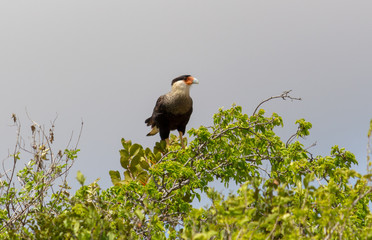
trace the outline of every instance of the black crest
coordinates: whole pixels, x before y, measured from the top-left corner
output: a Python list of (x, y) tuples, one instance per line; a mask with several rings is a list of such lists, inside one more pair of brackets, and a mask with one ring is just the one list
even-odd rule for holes
[(172, 84), (171, 84), (172, 86), (175, 82), (179, 81), (184, 80), (188, 77), (192, 75), (183, 75), (181, 76), (180, 76), (172, 80)]

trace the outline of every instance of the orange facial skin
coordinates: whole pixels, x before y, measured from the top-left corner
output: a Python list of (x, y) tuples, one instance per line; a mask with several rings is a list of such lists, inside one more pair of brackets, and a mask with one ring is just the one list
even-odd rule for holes
[(185, 79), (186, 84), (191, 85), (194, 83), (194, 77), (190, 76), (188, 77), (187, 77), (186, 81)]

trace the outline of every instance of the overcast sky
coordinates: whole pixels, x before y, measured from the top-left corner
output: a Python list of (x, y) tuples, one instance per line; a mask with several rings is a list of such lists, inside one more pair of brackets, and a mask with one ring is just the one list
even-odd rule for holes
[(365, 0), (257, 1), (196, 0), (180, 1), (171, 0), (163, 1), (110, 1), (83, 0), (35, 1), (0, 1), (0, 149), (1, 159), (5, 158), (9, 149), (13, 147), (16, 134), (11, 125), (11, 114), (16, 112), (22, 123), (24, 137), (30, 135), (30, 122), (26, 115), (26, 110), (34, 121), (46, 125), (58, 115), (56, 123), (56, 134), (57, 144), (66, 144), (73, 130), (76, 137), (82, 119), (84, 127), (79, 147), (81, 151), (71, 173), (70, 184), (77, 187), (76, 171), (81, 170), (89, 183), (99, 177), (101, 186), (105, 188), (111, 186), (108, 170), (122, 170), (119, 161), (120, 139), (123, 137), (151, 148), (160, 136), (146, 137), (148, 130), (143, 121), (150, 116), (157, 98), (170, 90), (171, 79), (183, 74), (191, 74), (199, 79), (200, 84), (192, 86), (191, 93), (194, 100), (194, 111), (187, 129), (211, 124), (213, 114), (222, 106), (229, 108), (233, 102), (243, 106), (244, 112), (251, 113), (262, 99), (293, 89), (292, 95), (304, 99), (299, 102), (293, 102), (277, 100), (264, 105), (268, 113), (276, 112), (283, 117), (286, 126), (277, 133), (287, 139), (296, 129), (294, 121), (303, 117), (314, 125), (310, 135), (305, 142), (308, 146), (317, 141), (317, 145), (313, 150), (316, 154), (329, 155), (331, 146), (338, 145), (352, 151), (359, 160), (358, 171), (366, 172), (366, 150), (368, 125), (372, 115), (371, 97), (372, 83), (372, 1)]

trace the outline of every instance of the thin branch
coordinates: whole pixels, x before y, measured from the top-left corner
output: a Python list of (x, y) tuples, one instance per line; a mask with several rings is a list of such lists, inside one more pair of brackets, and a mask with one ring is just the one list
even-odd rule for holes
[(287, 147), (288, 147), (291, 142), (292, 144), (292, 142), (295, 138), (297, 135), (299, 131), (296, 132), (296, 133), (291, 136), (290, 136), (285, 145), (287, 149)]
[(292, 90), (287, 90), (289, 91), (284, 91), (281, 95), (275, 96), (273, 96), (265, 100), (264, 100), (257, 106), (252, 115), (255, 115), (260, 106), (269, 101), (274, 99), (281, 98), (284, 100), (290, 99), (291, 100), (303, 100), (300, 98), (291, 97), (289, 94)]
[(75, 147), (74, 151), (75, 149), (76, 151), (78, 144), (79, 144), (83, 129), (83, 128), (84, 123), (82, 119), (81, 121), (81, 125), (77, 141)]
[[(58, 178), (64, 179), (64, 182), (66, 182), (67, 175), (73, 164), (69, 158), (65, 157), (66, 165), (63, 172), (56, 171), (56, 166), (62, 162), (64, 155), (60, 150), (57, 155), (53, 155), (52, 145), (54, 138), (54, 124), (56, 119), (51, 123), (52, 125), (48, 133), (45, 131), (45, 127), (32, 120), (26, 111), (26, 113), (32, 123), (31, 131), (32, 130), (31, 148), (30, 150), (25, 147), (21, 134), (21, 125), (14, 114), (13, 116), (14, 124), (17, 128), (17, 132), (16, 143), (13, 154), (9, 154), (8, 158), (12, 156), (13, 158), (13, 166), (9, 175), (5, 169), (5, 158), (2, 164), (4, 171), (4, 175), (7, 179), (9, 184), (5, 194), (8, 194), (12, 187), (16, 190), (16, 194), (11, 200), (4, 204), (7, 210), (8, 218), (1, 227), (0, 231), (6, 227), (16, 225), (13, 227), (25, 227), (28, 221), (29, 215), (33, 208), (37, 206), (43, 207), (44, 203), (44, 199), (50, 192), (54, 193), (52, 185)], [(43, 177), (37, 181), (34, 182), (34, 188), (27, 192), (28, 196), (26, 200), (22, 199), (22, 196), (18, 193), (13, 179), (16, 177), (16, 163), (20, 160), (16, 159), (20, 151), (32, 154), (33, 156), (30, 161), (36, 161), (35, 169), (31, 170), (38, 172), (43, 171)], [(44, 160), (43, 151), (50, 156), (50, 163), (43, 165), (38, 164)], [(18, 177), (19, 184), (24, 185), (22, 177)], [(57, 199), (60, 197), (63, 190), (59, 189)], [(80, 131), (79, 140), (82, 130), (82, 126)], [(50, 149), (47, 149), (43, 146), (46, 146)], [(32, 166), (27, 167), (32, 168)], [(70, 138), (69, 145), (71, 140)]]
[[(369, 187), (368, 191), (367, 191), (364, 193), (358, 196), (357, 199), (356, 198), (348, 209), (350, 211), (345, 211), (350, 213), (353, 207), (355, 207), (356, 204), (363, 198), (372, 192), (372, 187)], [(340, 222), (337, 222), (330, 231), (327, 235), (325, 239), (326, 240), (330, 239), (331, 238), (333, 233), (340, 224)]]
[(270, 236), (267, 236), (266, 240), (271, 239), (269, 238), (273, 239), (273, 235), (275, 231), (279, 221), (279, 215), (276, 219), (276, 221), (272, 230), (269, 235)]

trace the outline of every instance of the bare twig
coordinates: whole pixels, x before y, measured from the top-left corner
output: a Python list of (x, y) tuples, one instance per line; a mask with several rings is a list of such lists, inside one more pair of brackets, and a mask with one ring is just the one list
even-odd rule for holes
[(289, 94), (292, 90), (287, 90), (289, 91), (284, 91), (281, 95), (275, 96), (273, 96), (265, 100), (264, 100), (257, 106), (252, 115), (255, 115), (260, 106), (269, 101), (274, 99), (281, 98), (284, 100), (290, 99), (291, 100), (303, 100), (300, 98), (291, 97)]
[[(69, 171), (72, 166), (73, 162), (59, 150), (57, 155), (53, 154), (52, 145), (54, 141), (54, 131), (55, 119), (51, 124), (52, 126), (46, 132), (45, 127), (32, 120), (26, 113), (32, 123), (31, 129), (32, 135), (30, 142), (30, 149), (25, 148), (21, 133), (21, 124), (14, 113), (12, 117), (15, 125), (17, 128), (17, 134), (15, 147), (13, 153), (9, 155), (7, 159), (12, 158), (13, 164), (10, 170), (6, 170), (4, 163), (6, 159), (2, 162), (4, 172), (3, 176), (5, 176), (8, 184), (5, 192), (5, 196), (10, 196), (11, 191), (16, 193), (4, 204), (8, 215), (8, 220), (4, 221), (0, 229), (1, 230), (8, 227), (17, 228), (27, 227), (28, 218), (28, 214), (36, 207), (43, 209), (45, 205), (44, 199), (50, 192), (54, 193), (52, 186), (55, 181), (59, 178), (65, 183)], [(36, 164), (24, 166), (31, 170), (30, 174), (34, 174), (43, 173), (41, 178), (35, 178), (28, 174), (27, 177), (31, 176), (34, 186), (32, 189), (22, 193), (22, 189), (18, 194), (17, 186), (14, 181), (16, 174), (16, 167), (19, 160), (19, 152), (24, 152), (29, 153), (33, 156), (30, 161)], [(22, 188), (25, 183), (22, 175), (18, 175), (18, 183)], [(61, 187), (53, 207), (66, 187)], [(65, 164), (64, 171), (57, 167), (62, 165)], [(79, 140), (82, 131), (82, 127), (80, 128)], [(27, 194), (26, 198), (19, 194)], [(45, 160), (50, 160), (47, 164)]]

